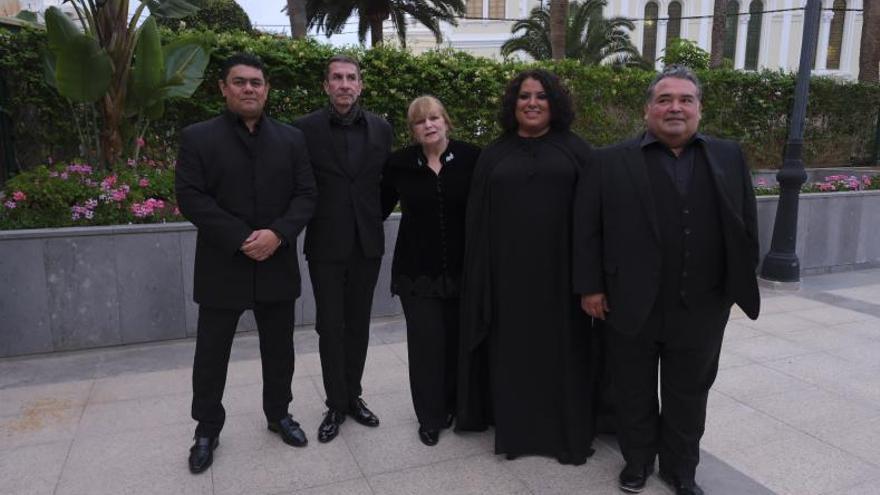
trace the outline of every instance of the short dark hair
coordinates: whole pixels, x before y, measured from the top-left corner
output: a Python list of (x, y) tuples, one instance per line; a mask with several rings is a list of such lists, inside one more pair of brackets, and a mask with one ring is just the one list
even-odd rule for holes
[(574, 120), (574, 111), (571, 96), (568, 89), (555, 74), (543, 69), (530, 69), (522, 72), (508, 83), (503, 96), (501, 110), (499, 116), (499, 123), (506, 133), (514, 132), (519, 126), (515, 113), (517, 101), (522, 84), (526, 79), (530, 78), (540, 82), (547, 96), (551, 116), (550, 127), (557, 130), (569, 130)]
[(330, 65), (335, 62), (342, 63), (350, 64), (355, 66), (359, 81), (361, 78), (361, 69), (358, 60), (353, 57), (341, 54), (335, 54), (328, 60), (324, 68), (324, 80), (328, 80), (330, 71)]
[(695, 85), (697, 93), (697, 100), (702, 101), (702, 86), (697, 76), (689, 67), (681, 65), (674, 64), (663, 67), (665, 68), (655, 76), (646, 91), (646, 103), (650, 103), (654, 95), (654, 90), (657, 84), (664, 79), (669, 78), (675, 78), (687, 80), (691, 82)]
[(243, 65), (255, 68), (261, 71), (264, 79), (268, 80), (264, 64), (260, 58), (255, 55), (248, 53), (241, 52), (232, 55), (224, 61), (221, 68), (220, 79), (225, 81), (230, 71), (234, 66)]

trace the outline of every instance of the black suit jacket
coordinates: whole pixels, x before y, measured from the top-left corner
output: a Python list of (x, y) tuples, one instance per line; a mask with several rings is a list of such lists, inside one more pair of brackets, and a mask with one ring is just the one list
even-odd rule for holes
[[(198, 228), (195, 260), (194, 301), (207, 306), (223, 308), (249, 308), (257, 301), (264, 302), (294, 300), (300, 295), (300, 276), (295, 240), (313, 214), (317, 193), (304, 137), (299, 130), (267, 117), (263, 117), (253, 148), (248, 147), (245, 135), (235, 129), (241, 124), (233, 114), (226, 113), (218, 117), (189, 126), (182, 131), (176, 171), (176, 195), (181, 213)], [(284, 242), (271, 257), (261, 262), (254, 261), (240, 251), (241, 245), (251, 232), (263, 228), (273, 229), (283, 237)]]
[(350, 257), (355, 247), (355, 231), (360, 240), (364, 256), (369, 258), (380, 257), (384, 254), (384, 235), (380, 193), (380, 181), (383, 166), (391, 150), (392, 134), (390, 125), (379, 116), (365, 111), (367, 135), (365, 156), (353, 168), (355, 173), (349, 173), (338, 159), (331, 134), (329, 110), (325, 108), (297, 119), (294, 123), (305, 135), (318, 188), (319, 196), (315, 214), (307, 229), (304, 244), (304, 251), (309, 261), (343, 261)]
[[(661, 260), (660, 234), (653, 196), (639, 137), (594, 151), (590, 161), (590, 179), (579, 183), (575, 209), (573, 277), (574, 292), (581, 294), (606, 293), (611, 311), (607, 318), (612, 327), (626, 334), (636, 334), (645, 322), (658, 295)], [(710, 170), (721, 213), (721, 227), (724, 239), (726, 272), (724, 286), (726, 296), (741, 307), (750, 318), (757, 319), (760, 301), (755, 272), (759, 257), (755, 198), (749, 170), (739, 145), (732, 141), (707, 137), (702, 145)]]

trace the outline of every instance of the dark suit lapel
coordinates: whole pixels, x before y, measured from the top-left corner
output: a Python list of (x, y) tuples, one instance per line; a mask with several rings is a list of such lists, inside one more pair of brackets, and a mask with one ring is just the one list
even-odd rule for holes
[(713, 144), (707, 138), (702, 144), (706, 159), (717, 194), (720, 203), (725, 210), (730, 213), (737, 219), (739, 224), (742, 225), (743, 221), (740, 215), (734, 207), (730, 195), (730, 187), (727, 182), (724, 172), (723, 163), (724, 158), (720, 156), (716, 153), (716, 147), (711, 145)]
[(329, 110), (324, 109), (321, 114), (317, 116), (319, 121), (318, 129), (320, 134), (317, 142), (326, 143), (327, 148), (327, 152), (335, 169), (348, 176), (348, 172), (343, 165), (345, 158), (341, 156), (341, 151), (335, 144), (334, 138), (331, 129)]
[(661, 241), (660, 237), (658, 220), (652, 192), (649, 180), (644, 156), (639, 145), (639, 140), (635, 140), (626, 149), (627, 156), (624, 162), (642, 204), (645, 214), (648, 219), (652, 231), (658, 243)]

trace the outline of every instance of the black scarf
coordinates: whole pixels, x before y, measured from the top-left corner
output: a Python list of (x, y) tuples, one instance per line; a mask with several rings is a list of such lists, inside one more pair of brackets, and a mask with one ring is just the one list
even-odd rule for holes
[(335, 125), (346, 126), (351, 126), (363, 118), (363, 110), (357, 102), (356, 102), (346, 114), (340, 114), (332, 103), (329, 104), (329, 110), (330, 122)]

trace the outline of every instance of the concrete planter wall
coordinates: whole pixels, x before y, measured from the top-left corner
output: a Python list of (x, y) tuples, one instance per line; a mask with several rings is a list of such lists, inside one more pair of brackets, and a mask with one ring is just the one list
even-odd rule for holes
[[(182, 338), (196, 335), (197, 305), (192, 302), (193, 270), (196, 230), (190, 223), (24, 230), (0, 232), (0, 357)], [(401, 312), (398, 299), (391, 297), (389, 290), (391, 253), (396, 237), (399, 216), (393, 215), (386, 223), (386, 243), (389, 253), (383, 260), (373, 306), (373, 316), (395, 315)], [(298, 249), (303, 280), (302, 295), (296, 302), (296, 324), (303, 325), (314, 323), (315, 308), (310, 279), (302, 253), (300, 236)], [(238, 330), (252, 330), (256, 327), (252, 313), (247, 311), (241, 319)]]
[[(181, 338), (195, 335), (197, 307), (192, 301), (192, 276), (196, 229), (188, 223), (29, 230), (0, 232), (0, 357)], [(804, 274), (880, 266), (880, 191), (801, 195), (798, 231), (798, 253)], [(373, 316), (400, 314), (399, 301), (389, 295), (390, 264), (399, 218), (395, 214), (386, 224), (387, 253), (383, 261), (373, 305)], [(769, 249), (778, 197), (758, 198), (758, 212), (762, 257)], [(314, 301), (305, 261), (300, 259), (303, 270), (303, 294), (296, 304), (296, 322), (301, 325), (314, 323)], [(240, 330), (255, 329), (253, 316), (246, 312), (240, 323)]]

